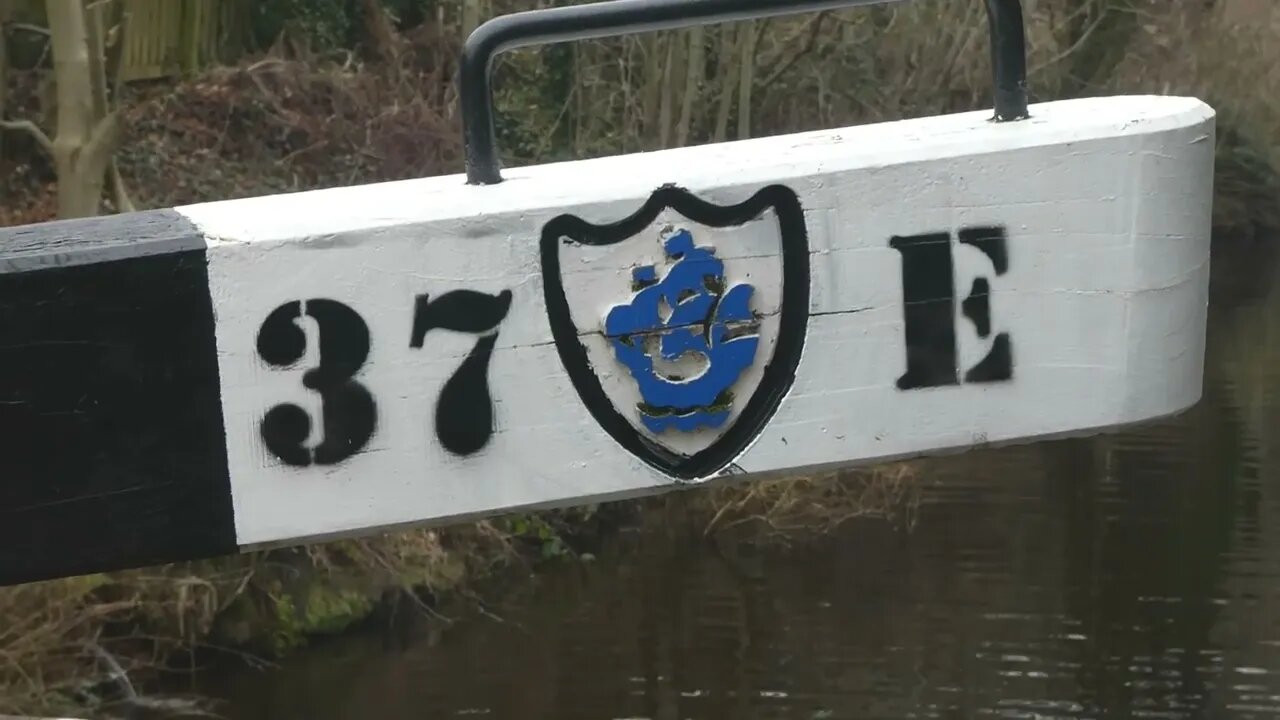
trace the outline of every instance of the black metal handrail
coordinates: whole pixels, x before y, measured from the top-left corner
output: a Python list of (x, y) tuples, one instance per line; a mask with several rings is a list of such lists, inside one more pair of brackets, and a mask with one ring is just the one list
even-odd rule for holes
[[(492, 19), (476, 28), (464, 43), (460, 69), (460, 99), (464, 136), (466, 172), (469, 184), (495, 184), (502, 181), (496, 146), (490, 76), (493, 59), (501, 52), (522, 47), (708, 24), (892, 2), (897, 0), (609, 0), (588, 4), (514, 13)], [(995, 120), (1003, 122), (1027, 117), (1026, 54), (1021, 0), (985, 0), (988, 12), (993, 67)]]

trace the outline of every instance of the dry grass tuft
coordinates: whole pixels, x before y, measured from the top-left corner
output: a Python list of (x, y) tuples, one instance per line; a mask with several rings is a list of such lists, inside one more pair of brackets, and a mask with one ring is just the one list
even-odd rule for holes
[[(174, 569), (170, 576), (151, 571), (86, 576), (0, 589), (0, 616), (5, 620), (0, 632), (0, 713), (54, 715), (90, 711), (109, 713), (115, 708), (144, 704), (128, 676), (137, 668), (158, 665), (165, 656), (188, 640), (205, 636), (216, 614), (225, 606), (225, 587), (237, 584), (248, 571), (229, 574), (204, 571), (200, 576)], [(133, 633), (118, 633), (119, 628), (133, 628)], [(175, 703), (188, 711), (196, 707)]]
[(899, 463), (869, 468), (840, 471), (810, 476), (791, 477), (745, 484), (726, 485), (707, 489), (707, 501), (713, 513), (703, 529), (703, 536), (719, 535), (747, 526), (763, 530), (775, 540), (786, 542), (829, 534), (850, 520), (870, 518), (893, 521), (908, 529), (914, 526), (919, 504), (921, 487), (918, 466), (912, 463)]
[(0, 617), (5, 618), (0, 633), (0, 712), (14, 714), (38, 711), (57, 713), (73, 706), (72, 697), (88, 683), (97, 679), (92, 672), (93, 661), (89, 649), (98, 640), (104, 620), (134, 610), (131, 602), (104, 604), (90, 602), (89, 598), (104, 580), (100, 576), (9, 588), (0, 593)]

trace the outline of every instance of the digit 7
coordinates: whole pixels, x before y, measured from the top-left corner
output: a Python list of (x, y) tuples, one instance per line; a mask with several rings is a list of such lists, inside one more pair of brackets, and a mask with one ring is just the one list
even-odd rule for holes
[(444, 448), (455, 455), (466, 456), (476, 453), (487, 445), (494, 431), (493, 404), (488, 382), (488, 369), (498, 334), (497, 328), (507, 316), (512, 299), (512, 291), (504, 290), (495, 295), (464, 289), (447, 292), (433, 301), (428, 294), (417, 295), (410, 344), (414, 348), (422, 348), (427, 333), (435, 328), (481, 335), (466, 358), (444, 385), (438, 398), (435, 413), (436, 436)]

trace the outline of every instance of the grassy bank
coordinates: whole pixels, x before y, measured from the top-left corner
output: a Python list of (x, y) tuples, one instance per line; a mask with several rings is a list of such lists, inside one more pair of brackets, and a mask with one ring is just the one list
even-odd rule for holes
[[(118, 715), (145, 690), (149, 670), (187, 661), (190, 648), (266, 657), (288, 654), (316, 634), (341, 632), (367, 619), (391, 597), (435, 618), (440, 604), (484, 578), (549, 561), (570, 561), (623, 524), (667, 520), (672, 506), (701, 536), (731, 542), (742, 532), (791, 543), (859, 518), (883, 518), (909, 528), (925, 479), (918, 465), (897, 465), (868, 471), (689, 490), (658, 499), (562, 512), (512, 516), (472, 524), (0, 590), (0, 713)], [(509, 165), (635, 151), (986, 107), (990, 80), (981, 3), (922, 0), (909, 4), (521, 51), (505, 57), (498, 70), (501, 139)], [(119, 160), (135, 201), (150, 207), (460, 171), (460, 134), (453, 108), (457, 28), (403, 28), (389, 53), (364, 47), (322, 56), (297, 52), (261, 56), (193, 78), (130, 88), (128, 141)], [(1035, 100), (1117, 93), (1194, 94), (1211, 103), (1221, 113), (1215, 221), (1222, 239), (1255, 238), (1280, 225), (1280, 39), (1275, 31), (1231, 11), (1231, 3), (1170, 3), (1166, 0), (1037, 0), (1028, 20), (1032, 90)], [(11, 224), (51, 219), (52, 169), (24, 136), (6, 137), (0, 222)], [(10, 104), (35, 111), (40, 75), (14, 73)], [(499, 1), (497, 10), (528, 7)], [(121, 669), (136, 687), (116, 678)]]
[(274, 662), (319, 636), (343, 632), (375, 620), (377, 612), (396, 605), (445, 627), (478, 607), (466, 599), (475, 585), (505, 577), (508, 584), (548, 562), (579, 562), (620, 527), (650, 523), (692, 536), (729, 543), (746, 533), (755, 540), (789, 545), (818, 537), (843, 523), (860, 518), (875, 518), (910, 525), (920, 489), (912, 464), (693, 490), (643, 500), (529, 515), (522, 514), (438, 530), (423, 530), (197, 562), (39, 583), (0, 590), (0, 715), (123, 717), (142, 706), (181, 710), (188, 702), (150, 695), (146, 688), (164, 672), (183, 671), (228, 654), (249, 663)]

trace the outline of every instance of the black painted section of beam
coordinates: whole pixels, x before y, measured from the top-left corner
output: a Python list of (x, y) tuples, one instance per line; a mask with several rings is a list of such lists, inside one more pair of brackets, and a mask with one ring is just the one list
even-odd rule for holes
[(12, 227), (0, 227), (0, 274), (64, 267), (193, 250), (204, 250), (204, 238), (185, 217), (171, 209), (157, 210)]
[[(0, 263), (19, 258), (30, 271), (0, 273), (0, 585), (233, 553), (236, 547), (221, 405), (214, 322), (204, 249), (175, 251), (200, 239), (193, 226), (156, 213), (132, 214), (132, 224), (114, 225), (107, 219), (0, 231)], [(38, 257), (63, 252), (77, 261), (58, 268)], [(150, 216), (141, 228), (136, 224), (139, 214)], [(15, 255), (9, 241), (24, 244)]]

